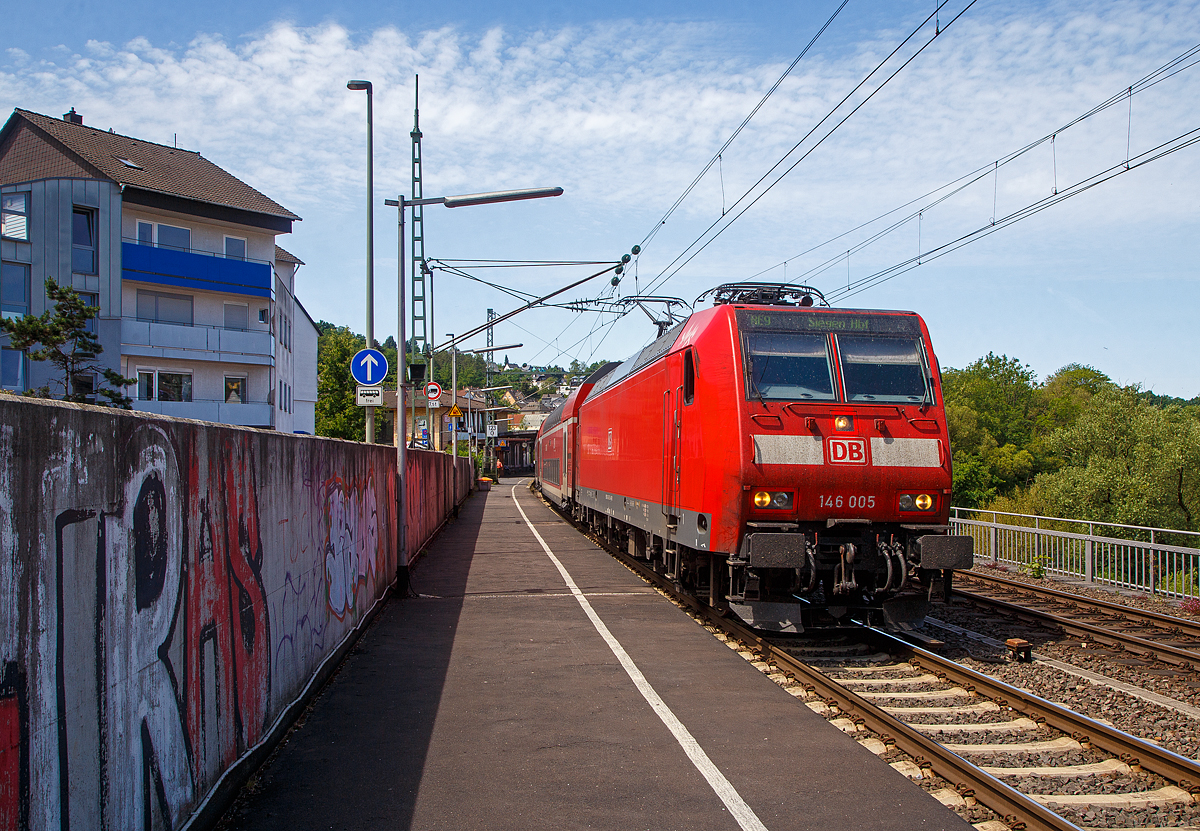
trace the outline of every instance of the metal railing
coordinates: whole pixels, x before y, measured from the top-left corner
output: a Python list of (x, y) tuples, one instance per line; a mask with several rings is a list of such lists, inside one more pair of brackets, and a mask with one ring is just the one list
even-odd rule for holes
[(975, 541), (975, 556), (996, 565), (1007, 565), (1032, 574), (1046, 573), (1077, 578), (1085, 581), (1175, 598), (1200, 598), (1200, 549), (1182, 543), (1200, 544), (1200, 532), (1076, 520), (954, 507), (950, 519), (953, 532), (972, 536)]

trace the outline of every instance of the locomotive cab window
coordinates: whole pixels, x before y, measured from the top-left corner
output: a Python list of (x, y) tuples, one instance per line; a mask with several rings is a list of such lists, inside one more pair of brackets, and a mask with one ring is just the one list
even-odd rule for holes
[(788, 332), (750, 332), (745, 337), (745, 354), (748, 383), (747, 397), (776, 400), (815, 400), (832, 401), (836, 398), (832, 367), (826, 335)]
[(685, 352), (684, 361), (683, 398), (685, 404), (692, 404), (694, 400), (695, 390), (695, 373), (693, 351), (689, 349)]
[(914, 338), (888, 337), (872, 337), (837, 335), (837, 341), (846, 395), (849, 401), (902, 403), (914, 403), (932, 400), (932, 387), (923, 362), (919, 340)]

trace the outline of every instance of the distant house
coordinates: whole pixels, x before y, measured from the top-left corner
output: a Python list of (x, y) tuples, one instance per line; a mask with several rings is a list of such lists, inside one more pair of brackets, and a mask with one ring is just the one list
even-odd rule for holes
[[(195, 152), (88, 127), (73, 109), (59, 119), (17, 108), (0, 131), (0, 258), (3, 270), (0, 294), (3, 315), (39, 314), (46, 309), (45, 278), (71, 286), (100, 311), (95, 323), (104, 363), (137, 383), (128, 390), (138, 409), (184, 417), (284, 431), (315, 432), (316, 326), (295, 297), (295, 273), (303, 263), (275, 243), (301, 218)], [(19, 391), (46, 384), (52, 368), (31, 361), (0, 337), (0, 388)], [(96, 379), (80, 378), (73, 383), (85, 391)]]

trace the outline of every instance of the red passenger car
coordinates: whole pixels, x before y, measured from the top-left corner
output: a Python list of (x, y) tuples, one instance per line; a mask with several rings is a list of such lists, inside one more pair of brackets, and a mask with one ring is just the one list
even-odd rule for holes
[(620, 365), (610, 364), (590, 377), (543, 426), (538, 438), (538, 485), (546, 496), (636, 556), (649, 559), (690, 590), (760, 626), (790, 630), (857, 609), (881, 610), (892, 623), (922, 617), (935, 574), (949, 591), (950, 571), (973, 564), (972, 538), (946, 534), (951, 493), (951, 464), (938, 367), (924, 322), (913, 312), (848, 310), (812, 306), (812, 290), (760, 284), (735, 284), (717, 290), (715, 307), (699, 311)]

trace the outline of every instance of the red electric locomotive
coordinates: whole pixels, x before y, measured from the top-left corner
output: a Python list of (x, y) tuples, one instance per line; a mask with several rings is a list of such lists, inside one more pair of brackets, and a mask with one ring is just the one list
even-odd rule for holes
[(952, 571), (973, 565), (973, 538), (947, 534), (951, 491), (951, 463), (938, 367), (923, 320), (913, 312), (848, 310), (814, 306), (815, 289), (767, 284), (731, 284), (714, 290), (714, 307), (695, 313), (625, 362), (597, 370), (541, 427), (537, 444), (538, 486), (548, 498), (635, 556), (648, 559), (690, 591), (762, 628), (796, 631), (859, 611), (897, 624), (922, 618), (936, 577), (948, 594)]

